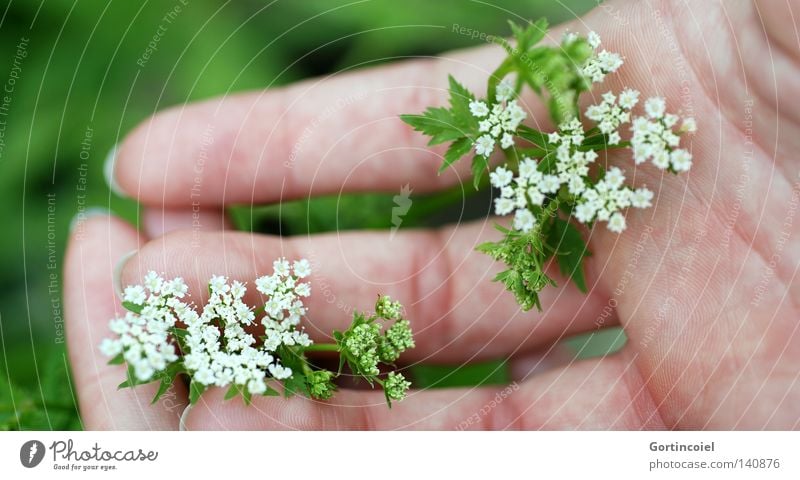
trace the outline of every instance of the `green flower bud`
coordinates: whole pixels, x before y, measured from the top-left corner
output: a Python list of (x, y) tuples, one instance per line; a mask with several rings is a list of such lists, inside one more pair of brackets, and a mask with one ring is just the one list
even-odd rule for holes
[(383, 386), (387, 399), (400, 401), (405, 398), (407, 390), (411, 387), (411, 383), (405, 379), (401, 373), (390, 372), (385, 381)]
[(388, 296), (380, 296), (376, 304), (375, 309), (376, 315), (387, 320), (397, 320), (402, 318), (402, 306), (400, 302), (394, 301)]
[(308, 374), (306, 378), (310, 395), (314, 398), (324, 400), (326, 400), (332, 397), (336, 389), (335, 385), (332, 381), (333, 373), (326, 370), (316, 370)]

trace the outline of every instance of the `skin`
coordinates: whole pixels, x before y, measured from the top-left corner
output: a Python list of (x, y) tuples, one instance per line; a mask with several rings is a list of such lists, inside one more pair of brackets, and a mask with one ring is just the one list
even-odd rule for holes
[[(499, 238), (490, 220), (425, 231), (399, 231), (391, 242), (386, 232), (353, 232), (286, 238), (227, 231), (221, 207), (228, 204), (260, 204), (348, 191), (397, 191), (408, 182), (416, 194), (468, 181), (467, 161), (436, 177), (442, 150), (425, 147), (426, 138), (410, 130), (396, 116), (445, 102), (447, 72), (480, 93), (488, 74), (504, 55), (498, 47), (490, 46), (310, 80), (285, 88), (234, 95), (160, 112), (130, 133), (120, 148), (113, 177), (124, 192), (145, 204), (142, 232), (111, 216), (94, 216), (79, 223), (69, 244), (65, 277), (69, 348), (86, 429), (177, 429), (224, 429), (665, 429), (792, 429), (800, 426), (800, 334), (797, 327), (800, 316), (800, 220), (795, 218), (800, 190), (796, 153), (800, 148), (800, 113), (793, 106), (800, 93), (800, 55), (797, 23), (800, 1), (766, 2), (610, 2), (571, 24), (552, 30), (548, 40), (555, 43), (564, 29), (599, 32), (607, 49), (624, 54), (626, 65), (594, 90), (595, 95), (629, 86), (667, 99), (668, 110), (694, 115), (700, 131), (686, 141), (695, 156), (692, 171), (675, 177), (649, 165), (634, 166), (629, 154), (610, 155), (609, 161), (625, 169), (629, 182), (655, 190), (657, 202), (650, 210), (628, 212), (628, 229), (619, 236), (600, 226), (588, 233), (593, 254), (586, 266), (591, 293), (585, 296), (556, 275), (560, 286), (542, 293), (543, 312), (520, 312), (511, 296), (490, 279), (500, 267), (472, 249), (478, 242)], [(315, 265), (308, 331), (320, 342), (331, 329), (348, 325), (348, 314), (330, 303), (366, 310), (378, 292), (394, 295), (406, 305), (418, 342), (407, 361), (462, 363), (486, 358), (513, 357), (520, 379), (497, 401), (498, 388), (415, 391), (388, 411), (378, 391), (344, 389), (328, 403), (299, 398), (257, 398), (251, 407), (221, 400), (224, 392), (209, 390), (195, 407), (185, 411), (186, 389), (176, 384), (166, 401), (150, 407), (151, 387), (116, 390), (123, 371), (107, 365), (96, 346), (107, 333), (107, 320), (121, 311), (113, 287), (115, 267), (131, 249), (138, 252), (121, 264), (121, 283), (134, 283), (149, 269), (186, 278), (195, 301), (203, 301), (203, 284), (213, 272), (248, 281), (270, 271), (272, 258), (309, 257)], [(619, 323), (630, 340), (620, 352), (600, 359), (560, 362), (556, 342), (565, 336)], [(192, 231), (192, 190), (198, 158), (204, 158), (200, 208), (203, 226)], [(531, 125), (548, 129), (546, 111), (536, 98), (524, 97)], [(304, 139), (303, 129), (315, 125)]]

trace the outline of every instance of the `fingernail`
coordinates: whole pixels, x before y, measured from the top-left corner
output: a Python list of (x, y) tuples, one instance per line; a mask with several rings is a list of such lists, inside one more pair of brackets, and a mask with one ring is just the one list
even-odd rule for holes
[(136, 254), (139, 250), (132, 250), (121, 257), (117, 262), (114, 269), (113, 283), (114, 289), (120, 299), (122, 299), (123, 295), (122, 282), (121, 278), (123, 270), (128, 260)]
[(112, 214), (109, 210), (102, 207), (90, 207), (78, 211), (72, 218), (69, 225), (69, 233), (73, 233), (78, 225), (78, 224), (87, 220), (94, 217), (105, 216), (111, 216)]
[(179, 422), (179, 431), (189, 431), (186, 427), (186, 421), (189, 413), (193, 406), (192, 404), (189, 404), (184, 410), (181, 415)]
[(114, 145), (108, 153), (105, 160), (103, 171), (106, 183), (110, 190), (119, 197), (127, 198), (127, 196), (121, 189), (117, 183), (114, 174), (115, 166), (118, 150), (118, 145)]

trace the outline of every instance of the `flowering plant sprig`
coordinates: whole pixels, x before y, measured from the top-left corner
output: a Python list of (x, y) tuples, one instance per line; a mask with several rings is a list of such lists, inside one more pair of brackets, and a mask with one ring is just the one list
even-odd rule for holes
[[(484, 243), (477, 248), (508, 267), (494, 278), (512, 292), (523, 309), (541, 308), (539, 293), (547, 286), (556, 284), (545, 272), (545, 265), (553, 258), (563, 273), (585, 292), (587, 288), (582, 263), (590, 255), (581, 232), (581, 225), (591, 228), (596, 222), (604, 222), (609, 231), (620, 233), (626, 228), (625, 209), (651, 207), (654, 193), (645, 186), (634, 188), (625, 184), (625, 172), (619, 167), (607, 167), (604, 162), (596, 162), (602, 151), (629, 149), (635, 165), (649, 161), (658, 168), (673, 173), (687, 172), (692, 166), (692, 154), (680, 146), (681, 135), (696, 132), (696, 121), (669, 113), (664, 98), (652, 97), (643, 102), (644, 115), (637, 115), (633, 110), (639, 103), (639, 92), (628, 87), (617, 94), (609, 91), (601, 95), (602, 101), (581, 111), (578, 97), (619, 69), (624, 63), (622, 56), (601, 48), (601, 38), (593, 31), (584, 37), (568, 32), (557, 46), (537, 45), (547, 33), (547, 21), (540, 20), (524, 28), (510, 22), (516, 46), (501, 38), (495, 39), (509, 54), (489, 78), (486, 98), (480, 99), (450, 76), (450, 107), (429, 107), (420, 115), (401, 115), (402, 120), (430, 137), (430, 145), (450, 142), (440, 172), (471, 153), (474, 187), (479, 189), (484, 174), (490, 167), (490, 158), (499, 145), (506, 162), (490, 173), (489, 182), (496, 191), (493, 211), (500, 216), (514, 214), (509, 228), (497, 226), (504, 235), (501, 241)], [(516, 100), (526, 85), (547, 102), (550, 116), (557, 129), (546, 133), (522, 124), (527, 115)], [(630, 124), (630, 140), (623, 140), (623, 127)]]
[[(241, 395), (248, 405), (253, 395), (279, 395), (276, 384), (281, 382), (285, 395), (301, 394), (315, 399), (328, 400), (336, 391), (335, 381), (346, 363), (354, 374), (382, 387), (389, 405), (392, 400), (402, 400), (411, 384), (399, 373), (391, 370), (402, 352), (414, 346), (410, 323), (403, 317), (401, 304), (385, 296), (378, 297), (373, 316), (355, 311), (350, 328), (344, 332), (334, 332), (335, 343), (315, 345), (299, 324), (307, 312), (303, 299), (311, 294), (310, 284), (304, 280), (312, 273), (309, 262), (303, 259), (291, 263), (282, 258), (273, 263), (274, 274), (257, 278), (254, 285), (264, 299), (263, 305), (255, 310), (245, 302), (246, 284), (214, 275), (208, 283), (208, 301), (199, 309), (187, 301), (188, 287), (181, 278), (167, 280), (151, 270), (142, 284), (125, 287), (122, 305), (128, 310), (124, 316), (111, 320), (110, 328), (116, 337), (103, 340), (99, 349), (111, 359), (110, 364), (128, 364), (127, 379), (120, 388), (158, 381), (159, 385), (153, 403), (162, 397), (180, 374), (189, 378), (189, 402), (195, 404), (204, 391), (211, 387), (227, 388), (225, 400)], [(339, 371), (334, 372), (313, 366), (305, 354), (319, 351), (337, 351), (341, 358)], [(379, 363), (390, 367), (383, 380)], [(378, 319), (389, 325), (382, 335)]]

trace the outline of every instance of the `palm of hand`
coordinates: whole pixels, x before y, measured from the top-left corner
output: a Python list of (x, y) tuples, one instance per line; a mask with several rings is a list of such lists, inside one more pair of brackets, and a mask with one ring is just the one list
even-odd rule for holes
[[(562, 428), (759, 428), (796, 426), (798, 342), (795, 273), (799, 255), (795, 216), (800, 186), (788, 159), (800, 140), (787, 134), (797, 127), (797, 116), (777, 99), (797, 90), (797, 57), (786, 54), (787, 28), (776, 4), (760, 10), (771, 36), (766, 37), (755, 5), (684, 7), (665, 3), (657, 7), (632, 3), (606, 5), (584, 18), (611, 49), (627, 57), (619, 75), (594, 93), (630, 86), (666, 97), (669, 108), (696, 116), (700, 128), (691, 145), (695, 160), (690, 174), (673, 177), (647, 167), (629, 171), (629, 178), (656, 191), (654, 208), (629, 215), (629, 229), (620, 237), (599, 228), (590, 233), (591, 258), (586, 271), (592, 293), (585, 297), (568, 285), (543, 295), (544, 314), (520, 314), (509, 295), (488, 280), (497, 267), (471, 247), (493, 235), (490, 222), (434, 232), (401, 233), (385, 254), (370, 248), (387, 237), (360, 233), (286, 241), (231, 232), (176, 232), (144, 244), (142, 236), (114, 219), (87, 220), (81, 237), (71, 243), (67, 269), (70, 348), (85, 420), (90, 428), (176, 428), (187, 394), (181, 386), (175, 386), (174, 408), (148, 406), (149, 390), (115, 392), (117, 374), (107, 374), (91, 343), (101, 336), (116, 303), (109, 279), (118, 256), (138, 246), (138, 255), (126, 264), (122, 279), (133, 281), (150, 267), (198, 282), (216, 272), (253, 279), (274, 256), (299, 254), (332, 259), (319, 275), (336, 283), (335, 303), (358, 306), (379, 290), (415, 302), (410, 312), (419, 339), (416, 358), (464, 362), (480, 357), (516, 355), (527, 359), (563, 335), (620, 322), (630, 340), (619, 354), (551, 369), (520, 383), (502, 402), (486, 411), (498, 391), (489, 389), (420, 391), (388, 412), (377, 392), (343, 391), (329, 403), (265, 398), (252, 407), (222, 402), (222, 392), (210, 392), (183, 419), (188, 428)], [(275, 201), (278, 187), (289, 196), (374, 188), (395, 191), (409, 180), (418, 191), (457, 181), (458, 171), (434, 179), (435, 158), (419, 151), (423, 138), (398, 132), (397, 114), (425, 107), (439, 88), (446, 69), (480, 87), (498, 52), (491, 48), (459, 54), (435, 63), (409, 63), (384, 73), (378, 70), (268, 94), (242, 96), (163, 114), (130, 135), (119, 154), (116, 175), (123, 188), (149, 205), (166, 206), (178, 213), (144, 214), (162, 226), (185, 223), (192, 178), (184, 173), (199, 149), (218, 161), (209, 165), (225, 182), (203, 185), (209, 203)], [(341, 117), (320, 120), (314, 145), (304, 145), (283, 175), (275, 176), (282, 158), (263, 144), (279, 144), (288, 155), (310, 116), (308, 106), (336, 102), (336, 93), (351, 91), (355, 84), (378, 96), (377, 107), (352, 114), (353, 131), (341, 131)], [(331, 298), (312, 297), (313, 331), (340, 328), (348, 320), (342, 311), (326, 316)], [(392, 175), (363, 174), (361, 160), (384, 148), (376, 168), (392, 164)], [(107, 294), (94, 305), (83, 294), (90, 287)], [(202, 143), (202, 125), (213, 125), (214, 144)], [(611, 158), (626, 170), (633, 169), (629, 158)], [(532, 104), (533, 118), (545, 118), (540, 106)], [(342, 169), (344, 150), (356, 159)], [(364, 287), (363, 276), (375, 283)]]

